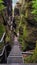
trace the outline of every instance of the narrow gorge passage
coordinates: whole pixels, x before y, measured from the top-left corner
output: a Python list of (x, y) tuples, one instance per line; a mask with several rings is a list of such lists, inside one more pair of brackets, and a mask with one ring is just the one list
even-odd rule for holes
[(14, 44), (10, 53), (7, 60), (7, 63), (24, 63), (23, 57), (19, 46), (18, 38), (15, 36), (14, 40)]

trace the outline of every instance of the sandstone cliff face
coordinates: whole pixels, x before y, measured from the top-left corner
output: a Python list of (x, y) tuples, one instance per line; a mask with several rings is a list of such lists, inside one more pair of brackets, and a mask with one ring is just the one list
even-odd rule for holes
[[(24, 42), (23, 42), (25, 46), (24, 47), (26, 46), (27, 49), (29, 48), (29, 49), (34, 49), (36, 45), (36, 41), (37, 41), (37, 22), (32, 20), (27, 20), (27, 21), (25, 21), (25, 23), (21, 25), (21, 28), (20, 28), (20, 35), (23, 35), (21, 37), (23, 39)], [(25, 44), (27, 44), (25, 45)], [(27, 45), (27, 46), (26, 45)]]
[(31, 27), (30, 25), (27, 25), (27, 31), (28, 29), (27, 36), (25, 38), (26, 41), (36, 43), (37, 37), (37, 27), (33, 26), (35, 27)]

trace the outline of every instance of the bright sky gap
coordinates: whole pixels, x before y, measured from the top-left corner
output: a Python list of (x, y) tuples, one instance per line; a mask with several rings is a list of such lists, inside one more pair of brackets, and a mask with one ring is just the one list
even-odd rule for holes
[(14, 8), (17, 2), (18, 1), (20, 0), (12, 0), (13, 4), (12, 2), (13, 6), (13, 8)]

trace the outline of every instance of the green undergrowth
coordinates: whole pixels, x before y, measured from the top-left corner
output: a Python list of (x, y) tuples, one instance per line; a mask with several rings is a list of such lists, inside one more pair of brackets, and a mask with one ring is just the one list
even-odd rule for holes
[(34, 54), (25, 58), (24, 59), (25, 63), (37, 63), (37, 43), (36, 41), (36, 46), (34, 52), (32, 53)]
[(3, 24), (0, 24), (0, 39), (5, 31), (5, 28)]
[[(28, 31), (25, 24), (25, 27), (23, 24), (23, 29), (22, 36), (20, 33), (19, 40), (19, 41), (22, 47), (22, 51), (26, 50), (28, 45), (29, 44), (25, 42), (25, 39), (28, 35)], [(21, 28), (22, 28), (22, 27), (21, 26)], [(21, 32), (21, 31), (20, 30), (20, 32)]]
[(22, 34), (19, 38), (19, 43), (20, 41), (22, 51), (26, 50), (26, 49), (28, 45), (23, 38)]
[(0, 54), (1, 52), (2, 51), (4, 46), (4, 42), (1, 42), (0, 45)]
[(6, 40), (5, 38), (6, 43), (11, 41), (10, 36), (8, 35), (6, 35)]
[[(4, 25), (0, 23), (0, 40), (1, 40), (3, 33), (6, 31)], [(2, 50), (4, 45), (4, 41), (0, 42), (0, 50)]]

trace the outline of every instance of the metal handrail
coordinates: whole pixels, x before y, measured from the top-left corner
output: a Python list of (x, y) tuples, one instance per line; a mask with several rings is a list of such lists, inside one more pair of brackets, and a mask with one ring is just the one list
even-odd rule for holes
[(4, 32), (2, 37), (0, 41), (0, 44), (2, 42), (6, 33)]
[[(2, 37), (0, 41), (0, 43), (4, 41), (3, 40), (5, 36), (6, 33), (4, 32)], [(1, 54), (0, 53), (0, 58), (2, 56), (4, 52), (5, 46), (4, 47), (4, 48)]]
[(5, 46), (4, 47), (1, 54), (0, 53), (0, 57), (4, 55), (3, 54), (5, 50), (5, 49), (8, 45), (8, 44)]
[[(4, 53), (4, 51), (5, 51), (7, 46), (9, 45), (7, 43), (3, 48), (2, 52), (0, 53), (0, 57), (2, 57)], [(1, 42), (2, 42), (5, 36), (6, 32), (4, 32), (2, 37), (0, 41)]]
[(0, 55), (0, 57), (2, 57), (5, 49), (5, 45), (3, 49), (3, 50)]

